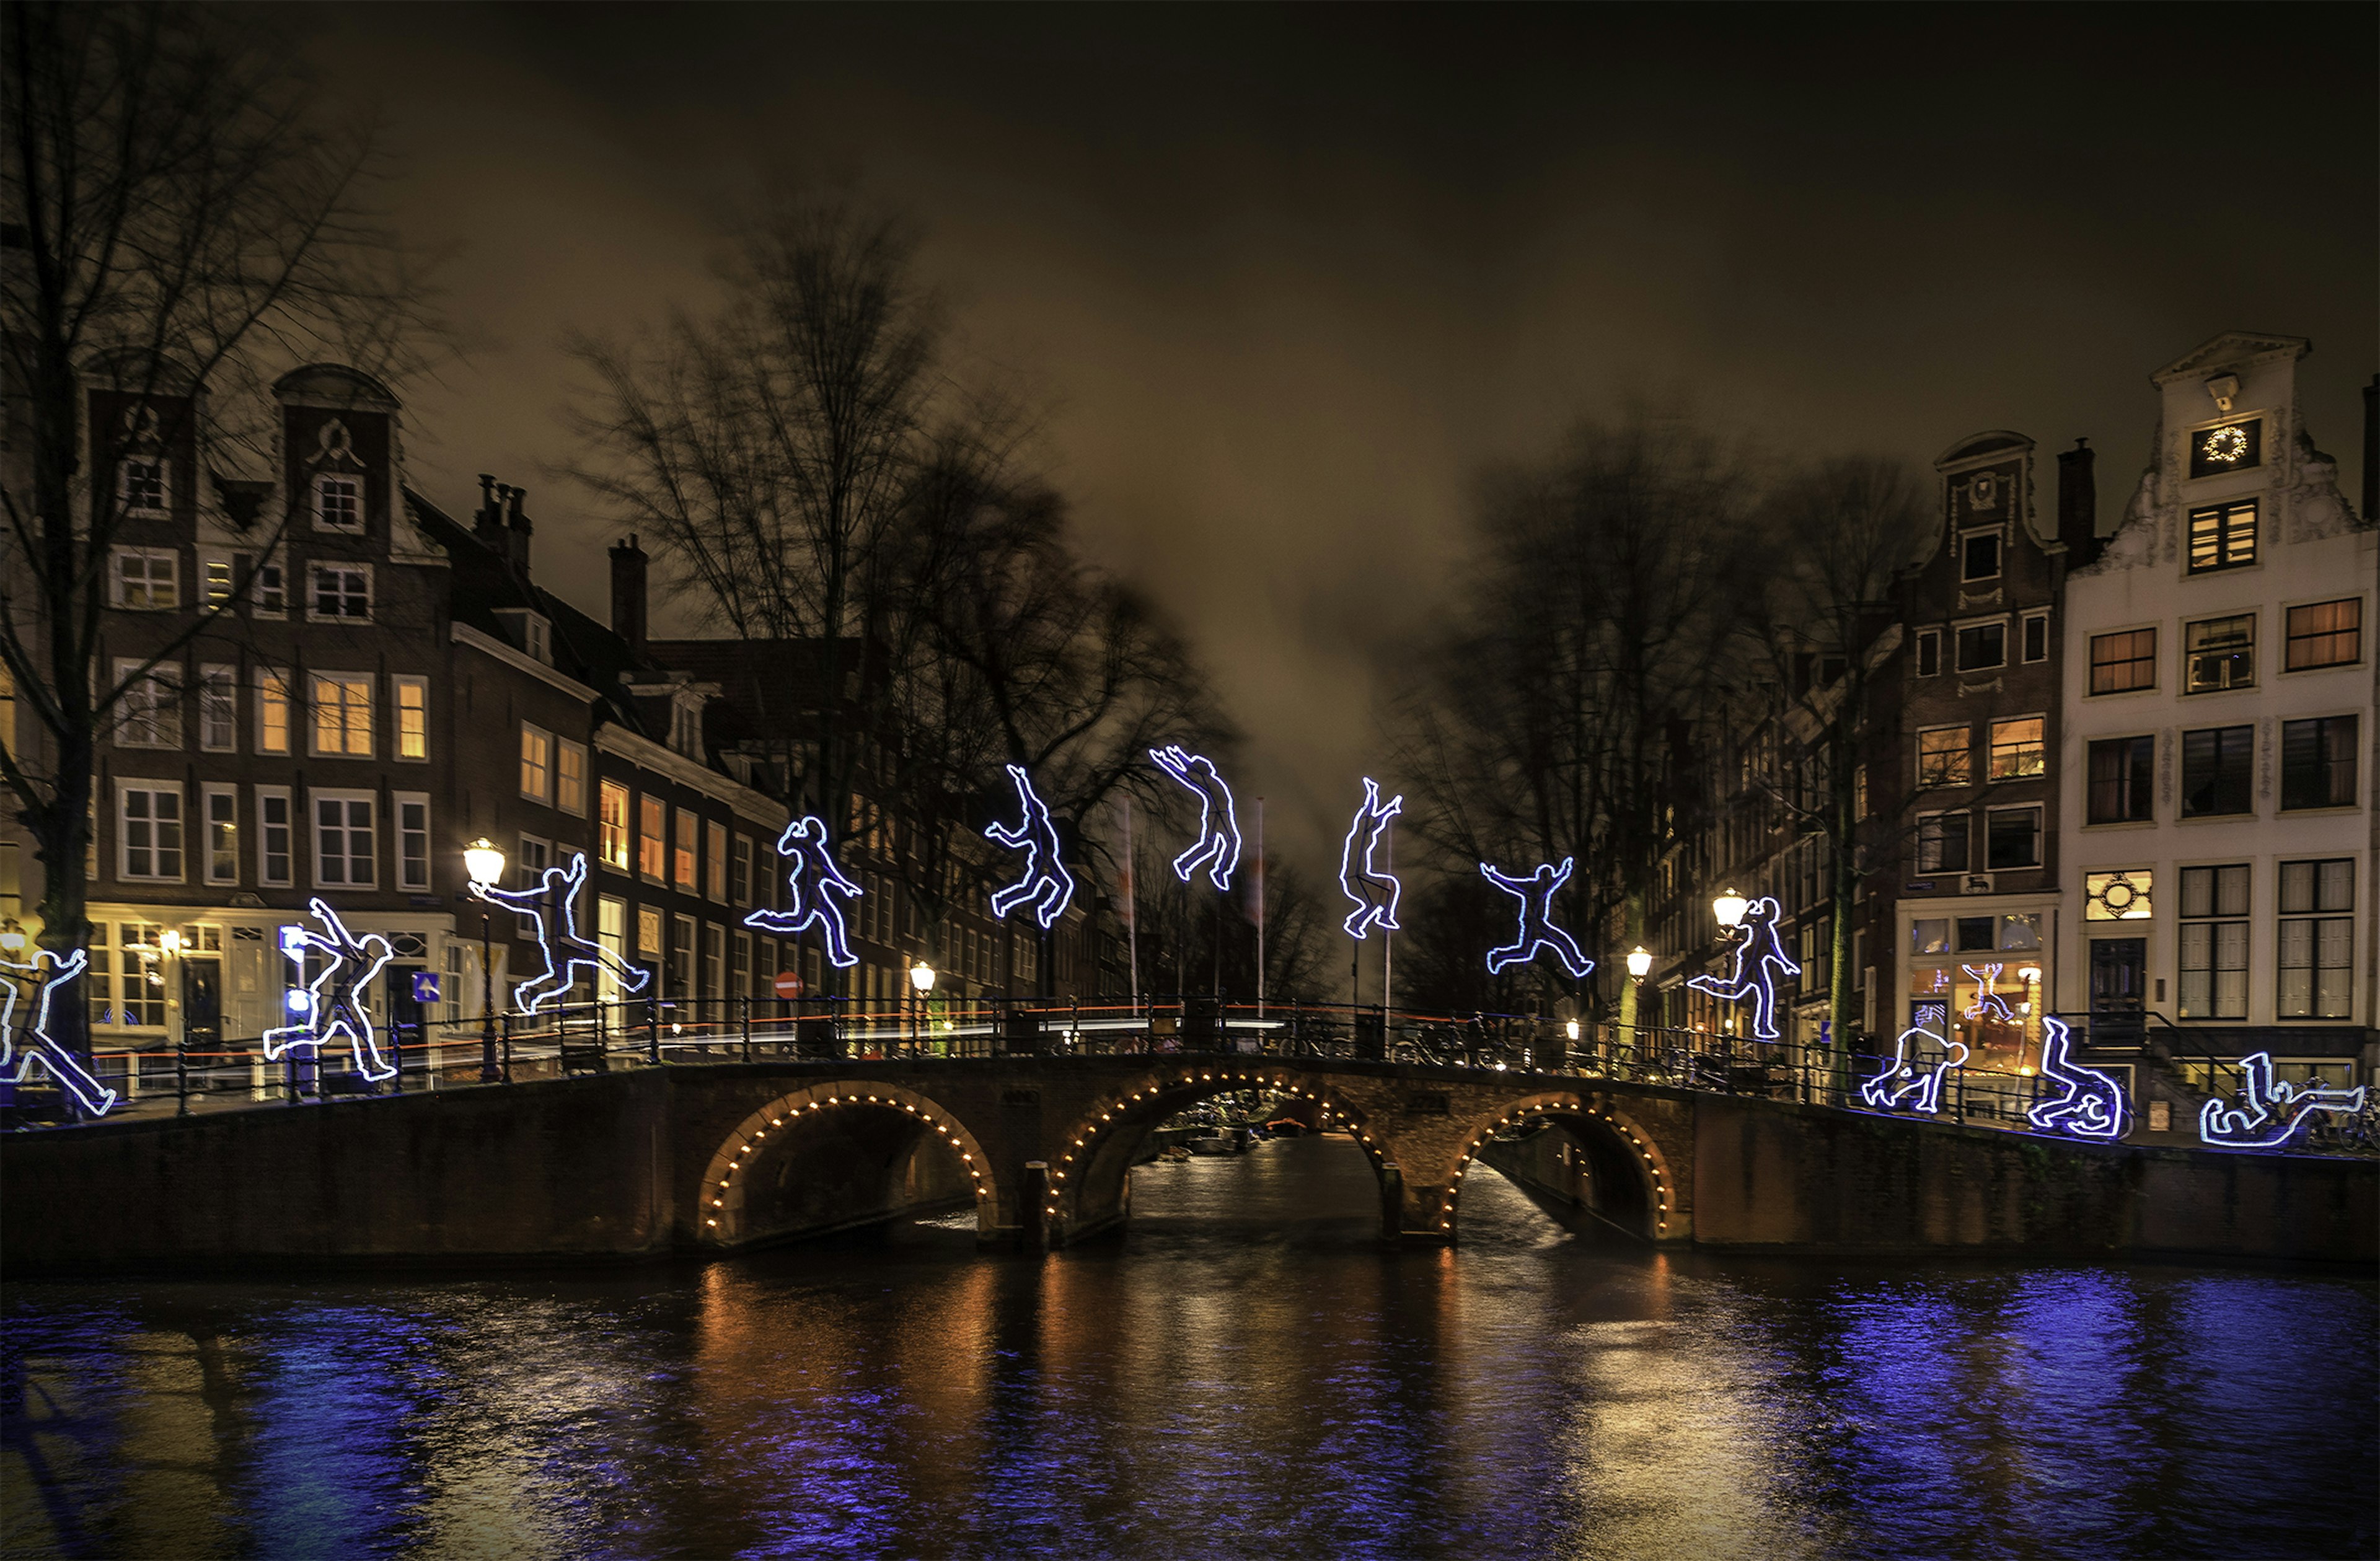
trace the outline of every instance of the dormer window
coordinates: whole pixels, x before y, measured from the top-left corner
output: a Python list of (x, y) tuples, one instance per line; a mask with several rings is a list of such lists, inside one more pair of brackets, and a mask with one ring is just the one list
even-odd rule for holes
[(701, 742), (700, 703), (698, 699), (681, 695), (673, 700), (670, 745), (674, 750), (691, 757), (699, 757)]
[(514, 643), (527, 654), (541, 664), (552, 665), (551, 620), (540, 612), (526, 608), (498, 609), (496, 615), (504, 624)]
[(162, 456), (145, 455), (128, 458), (121, 462), (119, 469), (119, 490), (125, 512), (128, 514), (159, 517), (168, 514), (170, 490), (166, 465)]
[(318, 529), (351, 534), (360, 534), (364, 528), (361, 479), (356, 477), (325, 474), (316, 478), (314, 487), (315, 524)]
[(2261, 418), (2249, 418), (2201, 430), (2191, 435), (2190, 456), (2190, 477), (2196, 478), (2258, 467), (2261, 464)]

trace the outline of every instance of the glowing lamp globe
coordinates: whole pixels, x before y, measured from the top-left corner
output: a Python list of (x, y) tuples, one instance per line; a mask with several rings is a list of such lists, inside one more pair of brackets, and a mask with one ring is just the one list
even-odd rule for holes
[(1626, 966), (1631, 977), (1641, 981), (1648, 974), (1653, 963), (1653, 956), (1643, 946), (1637, 946), (1626, 958)]
[(13, 955), (23, 951), (27, 942), (27, 936), (21, 926), (12, 918), (6, 924), (5, 929), (0, 929), (0, 950)]
[(311, 997), (310, 992), (301, 988), (292, 988), (287, 990), (285, 1000), (287, 1010), (294, 1015), (303, 1015), (310, 1010)]
[(1732, 930), (1739, 927), (1751, 902), (1731, 886), (1713, 900), (1712, 906), (1717, 922), (1722, 929)]
[(506, 863), (505, 853), (486, 838), (482, 837), (474, 841), (466, 848), (464, 854), (469, 883), (476, 888), (482, 888), (498, 882), (503, 877)]
[(921, 961), (910, 967), (908, 974), (909, 981), (916, 992), (921, 995), (930, 993), (937, 978), (937, 972), (929, 964)]
[(1581, 1034), (1581, 1025), (1579, 1021), (1573, 1019), (1567, 1022), (1565, 1025), (1568, 1039), (1573, 1042), (1579, 1040)]
[(182, 934), (177, 929), (167, 928), (161, 933), (159, 941), (162, 951), (169, 957), (178, 954), (183, 945)]

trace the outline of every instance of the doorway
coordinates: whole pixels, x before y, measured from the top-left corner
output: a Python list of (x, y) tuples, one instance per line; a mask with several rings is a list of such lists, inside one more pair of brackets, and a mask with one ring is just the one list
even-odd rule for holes
[(2090, 1045), (2095, 1048), (2113, 1047), (2140, 1047), (2144, 1042), (2146, 939), (2143, 938), (2094, 938), (2090, 945)]

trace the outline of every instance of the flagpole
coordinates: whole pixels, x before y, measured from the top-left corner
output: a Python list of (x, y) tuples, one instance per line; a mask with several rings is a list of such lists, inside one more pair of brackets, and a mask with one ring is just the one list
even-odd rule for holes
[(1123, 872), (1130, 962), (1131, 998), (1132, 1014), (1135, 1019), (1140, 1015), (1136, 925), (1136, 861), (1134, 853), (1130, 793), (1123, 793), (1124, 863)]
[(1257, 962), (1257, 1016), (1260, 1021), (1265, 1015), (1266, 987), (1265, 954), (1266, 942), (1264, 797), (1259, 795), (1257, 800), (1257, 845), (1255, 877), (1256, 892)]
[[(1394, 931), (1391, 926), (1384, 926), (1384, 968), (1382, 1003), (1383, 1010), (1383, 1033), (1385, 1040), (1388, 1013), (1393, 1002), (1393, 951)], [(1393, 825), (1383, 828), (1382, 841), (1387, 857), (1387, 875), (1393, 884)]]

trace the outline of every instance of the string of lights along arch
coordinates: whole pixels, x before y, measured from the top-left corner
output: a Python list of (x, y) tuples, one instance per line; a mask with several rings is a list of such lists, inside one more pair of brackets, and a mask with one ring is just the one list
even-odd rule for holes
[[(318, 1063), (323, 1047), (344, 1040), (355, 1073), (375, 1083), (395, 1077), (396, 1070), (382, 1054), (369, 1011), (359, 999), (395, 955), (392, 944), (379, 933), (354, 935), (323, 899), (310, 900), (309, 910), (323, 929), (320, 932), (294, 923), (281, 928), (280, 948), (295, 968), (295, 978), (285, 993), (284, 1005), (291, 1023), (266, 1031), (261, 1040), (266, 1059), (278, 1061), (294, 1048), (310, 1048)], [(310, 954), (322, 957), (322, 964), (310, 981), (304, 974)]]
[(758, 909), (745, 918), (745, 926), (783, 937), (797, 937), (815, 926), (820, 931), (829, 962), (838, 968), (849, 968), (859, 962), (850, 948), (844, 900), (858, 898), (864, 890), (842, 871), (832, 853), (824, 822), (816, 817), (805, 817), (789, 823), (775, 846), (786, 865), (787, 907), (782, 910)]
[[(632, 964), (580, 932), (579, 904), (588, 877), (587, 857), (576, 853), (566, 867), (549, 866), (539, 873), (536, 887), (507, 890), (477, 881), (468, 886), (472, 895), (485, 902), (504, 905), (534, 926), (533, 936), (545, 967), (541, 973), (514, 986), (513, 999), (516, 1012), (535, 1015), (551, 1003), (565, 1003), (577, 984), (579, 973), (607, 973), (627, 993), (640, 993), (650, 979), (650, 973)], [(549, 922), (551, 913), (558, 913), (560, 926)]]

